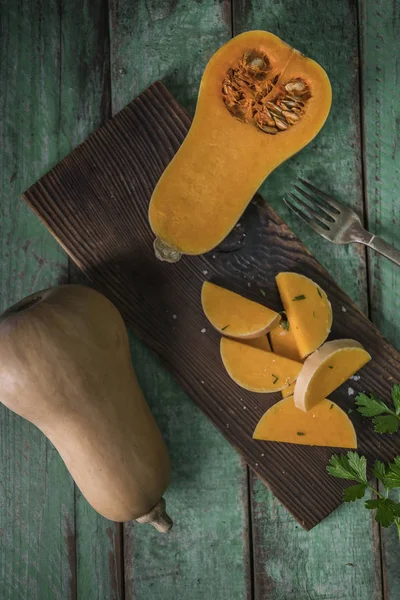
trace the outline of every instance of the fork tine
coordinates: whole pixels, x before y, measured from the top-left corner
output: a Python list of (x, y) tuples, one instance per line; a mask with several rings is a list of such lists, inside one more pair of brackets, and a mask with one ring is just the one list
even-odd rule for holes
[(311, 206), (310, 206), (297, 196), (290, 192), (287, 194), (298, 204), (306, 210), (307, 210), (309, 214), (313, 219), (318, 221), (328, 230), (331, 222), (322, 215), (321, 215)]
[(323, 198), (325, 202), (329, 205), (331, 209), (336, 210), (334, 211), (339, 212), (344, 208), (341, 204), (325, 193), (317, 188), (313, 185), (307, 181), (299, 177), (298, 176), (298, 180), (315, 194), (319, 197)]
[(313, 220), (299, 209), (287, 199), (283, 198), (285, 203), (295, 214), (315, 231), (323, 237), (326, 237), (327, 232), (328, 231), (321, 226), (317, 224), (315, 220)]
[(295, 184), (293, 187), (312, 204), (316, 205), (323, 214), (328, 221), (329, 222), (334, 222), (334, 217), (338, 215), (338, 213), (335, 209), (331, 209), (330, 205), (327, 205), (327, 203), (314, 195), (312, 196)]

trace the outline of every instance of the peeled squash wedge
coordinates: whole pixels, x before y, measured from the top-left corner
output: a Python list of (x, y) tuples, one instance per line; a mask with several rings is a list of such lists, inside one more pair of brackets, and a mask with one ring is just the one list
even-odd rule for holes
[(0, 316), (0, 400), (8, 408), (37, 426), (56, 447), (80, 490), (95, 510), (110, 520), (150, 522), (160, 531), (167, 531), (173, 524), (165, 512), (165, 502), (161, 497), (168, 484), (171, 470), (168, 454), (160, 432), (140, 389), (131, 363), (127, 332), (121, 316), (112, 303), (99, 293), (89, 288), (76, 285), (66, 285), (36, 293), (13, 306)]
[(332, 323), (332, 308), (325, 292), (317, 284), (307, 277), (298, 273), (282, 272), (275, 277), (281, 299), (290, 325), (290, 331), (294, 338), (300, 357), (304, 358), (322, 345), (330, 333)]
[(250, 391), (261, 393), (275, 392), (283, 389), (295, 381), (301, 369), (302, 365), (294, 361), (279, 356), (271, 352), (267, 352), (232, 339), (222, 337), (220, 345), (220, 350), (223, 363), (230, 377), (240, 386)]
[(274, 35), (264, 31), (249, 31), (234, 38), (218, 50), (210, 60), (204, 72), (200, 86), (196, 111), (190, 130), (180, 149), (165, 170), (152, 195), (149, 210), (149, 222), (156, 237), (155, 250), (158, 258), (172, 262), (178, 260), (182, 254), (197, 255), (205, 253), (219, 244), (233, 228), (262, 182), (274, 169), (309, 143), (323, 126), (331, 107), (331, 87), (326, 73), (317, 63), (301, 54)]
[(253, 439), (304, 445), (349, 448), (357, 448), (357, 439), (353, 424), (344, 411), (328, 399), (323, 399), (308, 412), (304, 412), (296, 407), (291, 396), (276, 403), (264, 414), (257, 425), (253, 435)]
[(257, 338), (249, 339), (242, 339), (241, 341), (246, 344), (264, 351), (270, 352), (271, 350), (271, 346), (268, 340), (267, 334), (262, 336)]
[[(289, 321), (285, 327), (283, 326), (284, 320), (280, 325), (272, 330), (269, 334), (273, 351), (279, 355), (299, 362), (303, 362), (300, 356), (294, 336)], [(282, 399), (293, 395), (294, 392), (295, 382), (281, 391)]]
[(287, 330), (282, 323), (270, 331), (270, 339), (273, 351), (277, 354), (300, 362), (302, 359), (298, 350), (294, 336), (290, 324), (285, 326), (289, 328)]
[(228, 337), (250, 339), (263, 336), (278, 324), (281, 318), (278, 313), (260, 304), (222, 287), (210, 282), (205, 282), (202, 287), (201, 299), (203, 310), (207, 318), (210, 322), (219, 332)]
[(320, 349), (316, 351), (307, 358), (296, 381), (294, 392), (294, 401), (296, 406), (303, 411), (309, 411), (353, 375), (372, 358), (359, 342), (349, 339), (329, 341), (322, 345)]

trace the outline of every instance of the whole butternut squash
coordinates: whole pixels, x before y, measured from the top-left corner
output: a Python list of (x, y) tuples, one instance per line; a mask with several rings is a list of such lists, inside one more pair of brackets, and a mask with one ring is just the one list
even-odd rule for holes
[(161, 497), (168, 484), (170, 476), (170, 460), (160, 432), (139, 387), (131, 362), (126, 329), (120, 314), (113, 304), (101, 294), (89, 288), (76, 285), (66, 285), (36, 293), (19, 302), (0, 316), (0, 398), (4, 405), (37, 426), (56, 447), (79, 488), (93, 508), (106, 518), (116, 521), (136, 520), (153, 523), (159, 531), (167, 531), (173, 523), (165, 513), (165, 502)]
[(155, 250), (158, 258), (172, 262), (178, 260), (182, 254), (203, 254), (218, 245), (234, 226), (264, 179), (279, 165), (309, 143), (322, 127), (328, 115), (331, 103), (331, 87), (326, 73), (317, 63), (301, 54), (274, 35), (264, 31), (249, 31), (234, 38), (218, 50), (210, 60), (204, 72), (200, 86), (195, 116), (189, 132), (180, 149), (165, 170), (154, 191), (149, 208), (149, 222), (156, 237)]

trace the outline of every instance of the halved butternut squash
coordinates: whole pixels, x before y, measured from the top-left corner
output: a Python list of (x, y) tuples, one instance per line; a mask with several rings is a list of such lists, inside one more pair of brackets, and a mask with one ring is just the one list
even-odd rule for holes
[(327, 296), (320, 286), (306, 276), (290, 272), (282, 272), (277, 275), (276, 280), (279, 292), (290, 326), (291, 331), (301, 358), (304, 358), (323, 344), (330, 332), (332, 324), (332, 308)]
[(267, 352), (232, 339), (222, 337), (220, 345), (220, 350), (223, 363), (230, 377), (240, 386), (250, 391), (262, 393), (274, 392), (279, 391), (293, 383), (297, 377), (301, 369), (302, 365), (294, 361), (279, 356), (271, 352)]
[(203, 311), (210, 322), (218, 331), (226, 336), (234, 338), (242, 338), (251, 339), (263, 336), (278, 324), (281, 318), (278, 313), (260, 304), (222, 287), (210, 282), (204, 282), (202, 289), (201, 299)]
[(296, 406), (303, 411), (308, 411), (325, 398), (368, 362), (372, 358), (359, 342), (349, 339), (344, 339), (327, 342), (307, 358), (297, 379), (294, 390), (294, 401)]
[(182, 254), (196, 255), (205, 253), (219, 244), (234, 226), (264, 179), (278, 166), (309, 143), (322, 127), (330, 110), (331, 100), (331, 87), (325, 71), (314, 61), (305, 57), (273, 34), (263, 31), (249, 31), (234, 38), (217, 51), (209, 62), (202, 77), (196, 111), (191, 128), (183, 144), (164, 172), (155, 189), (149, 206), (149, 217), (151, 228), (156, 236), (155, 247), (157, 258), (171, 262), (178, 260)]
[(296, 407), (292, 396), (276, 403), (264, 414), (257, 425), (252, 439), (304, 445), (349, 448), (357, 448), (357, 439), (354, 427), (350, 419), (342, 409), (328, 399), (324, 399), (316, 405), (308, 412), (304, 412)]

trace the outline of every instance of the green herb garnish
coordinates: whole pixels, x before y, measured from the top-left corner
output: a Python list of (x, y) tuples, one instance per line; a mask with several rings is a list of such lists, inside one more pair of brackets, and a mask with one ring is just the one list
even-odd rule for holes
[(306, 299), (305, 295), (300, 295), (295, 297), (291, 300), (294, 301), (298, 301)]
[(274, 377), (273, 385), (274, 384), (279, 380), (279, 377), (274, 374), (272, 374), (272, 377)]
[(394, 433), (398, 431), (400, 422), (400, 384), (395, 384), (392, 390), (392, 398), (394, 406), (394, 411), (390, 408), (380, 399), (373, 394), (367, 395), (363, 393), (360, 393), (356, 396), (355, 401), (357, 405), (357, 411), (365, 417), (372, 417), (375, 432), (380, 433)]
[(300, 436), (304, 436), (307, 435), (303, 432), (297, 432), (297, 435)]
[(355, 452), (348, 452), (347, 455), (333, 455), (327, 468), (330, 475), (339, 478), (357, 482), (357, 484), (349, 487), (344, 490), (344, 502), (351, 502), (363, 498), (367, 490), (370, 489), (376, 494), (377, 498), (365, 501), (365, 507), (371, 510), (376, 509), (375, 520), (384, 527), (388, 527), (395, 523), (400, 538), (400, 503), (389, 498), (390, 491), (396, 488), (400, 488), (400, 456), (396, 457), (393, 462), (387, 465), (377, 459), (374, 464), (372, 470), (373, 475), (382, 483), (385, 489), (384, 493), (381, 493), (369, 484), (367, 480), (367, 461), (364, 456), (360, 456)]
[(330, 369), (333, 369), (334, 367), (330, 365), (328, 365), (329, 370)]
[(227, 330), (226, 329), (230, 326), (228, 325), (230, 324), (226, 325), (225, 326), (221, 328), (221, 331)]
[(334, 408), (334, 404), (333, 403), (330, 405), (330, 409), (328, 410), (332, 410)]
[(318, 295), (322, 298), (323, 297), (321, 293), (321, 291), (319, 287), (317, 287)]
[(266, 295), (265, 291), (261, 288), (259, 290), (261, 294), (261, 295), (265, 297)]
[(288, 320), (281, 320), (280, 325), (282, 328), (288, 331), (289, 331), (290, 327), (289, 322)]

